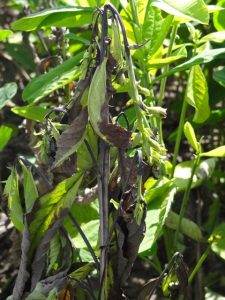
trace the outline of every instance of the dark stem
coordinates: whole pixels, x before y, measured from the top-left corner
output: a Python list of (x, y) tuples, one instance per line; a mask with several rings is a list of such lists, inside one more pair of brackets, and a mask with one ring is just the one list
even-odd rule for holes
[(98, 270), (100, 266), (99, 267), (99, 262), (97, 256), (96, 256), (94, 251), (87, 238), (80, 226), (76, 219), (75, 218), (70, 211), (69, 214), (68, 212), (69, 217), (73, 223), (79, 233), (84, 241), (88, 249), (91, 254), (97, 268)]

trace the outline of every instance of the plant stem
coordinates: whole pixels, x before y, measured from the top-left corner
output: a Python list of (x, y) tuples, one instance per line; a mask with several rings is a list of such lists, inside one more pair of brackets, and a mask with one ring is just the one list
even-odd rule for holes
[(200, 154), (198, 154), (194, 161), (194, 163), (192, 169), (191, 177), (189, 179), (188, 184), (183, 197), (182, 202), (182, 203), (179, 215), (178, 225), (175, 233), (174, 244), (174, 251), (176, 251), (178, 239), (178, 236), (180, 231), (182, 219), (183, 219), (186, 208), (190, 193), (193, 180), (195, 173), (200, 161)]
[(184, 123), (185, 121), (185, 117), (188, 105), (185, 99), (183, 101), (181, 114), (179, 122), (177, 135), (175, 145), (174, 154), (172, 164), (171, 179), (174, 175), (174, 173), (177, 159), (180, 147), (181, 140), (183, 132)]
[[(178, 23), (174, 24), (176, 25), (173, 25), (169, 44), (167, 53), (166, 57), (168, 57), (171, 55), (173, 47), (175, 41), (178, 28)], [(160, 106), (162, 106), (164, 97), (166, 84), (167, 80), (167, 77), (166, 77), (161, 80), (159, 95), (158, 102), (159, 107)], [(159, 140), (160, 144), (164, 145), (162, 127), (162, 122), (161, 118), (157, 118), (157, 122), (159, 133)], [(169, 65), (170, 64), (166, 65), (163, 71), (163, 72), (167, 72), (169, 69)]]
[(191, 273), (188, 279), (188, 284), (191, 284), (193, 280), (193, 279), (198, 271), (201, 267), (203, 263), (206, 259), (210, 251), (210, 244), (202, 255), (194, 269)]

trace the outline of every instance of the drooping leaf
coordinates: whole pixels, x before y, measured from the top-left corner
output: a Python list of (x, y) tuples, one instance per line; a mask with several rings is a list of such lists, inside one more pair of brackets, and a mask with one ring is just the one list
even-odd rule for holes
[(49, 111), (50, 110), (39, 106), (20, 106), (22, 107), (16, 106), (11, 109), (12, 112), (25, 118), (28, 119), (39, 122), (43, 122), (45, 118), (44, 118), (45, 116)]
[(109, 113), (108, 108), (107, 89), (106, 85), (107, 75), (106, 68), (107, 62), (107, 58), (104, 58), (103, 62), (99, 65), (95, 71), (94, 75), (92, 79), (89, 91), (88, 100), (88, 110), (90, 121), (96, 134), (104, 140), (111, 144), (112, 144), (119, 148), (127, 148), (130, 140), (131, 133), (123, 128), (116, 124), (109, 123)]
[[(213, 23), (217, 31), (221, 31), (225, 30), (224, 17), (225, 19), (225, 11), (224, 9), (222, 10), (216, 11), (213, 16)], [(217, 6), (224, 8), (225, 8), (225, 0), (221, 0), (217, 2)]]
[(12, 83), (7, 83), (2, 87), (0, 89), (0, 109), (2, 109), (5, 105), (7, 101), (12, 99), (15, 95), (17, 91), (17, 84), (14, 82), (10, 82)]
[(219, 48), (221, 49), (216, 49), (205, 51), (204, 51), (187, 61), (173, 68), (159, 76), (154, 79), (153, 82), (160, 80), (165, 77), (167, 77), (177, 72), (180, 72), (185, 70), (193, 66), (202, 64), (210, 62), (220, 56), (225, 56), (225, 48)]
[(189, 122), (186, 122), (184, 126), (184, 133), (187, 139), (195, 151), (198, 152), (200, 151), (200, 145), (196, 138), (194, 130), (192, 126)]
[(47, 231), (58, 218), (60, 218), (61, 213), (71, 207), (75, 199), (77, 191), (82, 180), (82, 174), (78, 173), (69, 178), (64, 180), (57, 185), (52, 191), (40, 197), (35, 206), (34, 205), (34, 209), (39, 206), (40, 207), (35, 214), (35, 211), (30, 213), (30, 219), (34, 214), (34, 218), (29, 227), (30, 229), (32, 240), (32, 250), (34, 250), (40, 242), (42, 238), (43, 238)]
[(185, 101), (190, 105), (195, 108), (195, 114), (193, 120), (196, 123), (202, 123), (206, 120), (207, 120), (210, 114), (208, 90), (208, 86), (204, 75), (199, 65), (197, 65), (193, 67), (192, 66), (189, 76), (186, 89), (185, 97)]
[(220, 69), (213, 72), (213, 79), (218, 82), (218, 83), (224, 87), (225, 87), (225, 68), (221, 69)]
[(0, 41), (3, 41), (4, 40), (13, 33), (11, 30), (5, 29), (0, 29)]
[(211, 244), (211, 248), (213, 252), (214, 252), (222, 258), (225, 259), (225, 223), (222, 223), (216, 227), (213, 231), (212, 236), (213, 241)]
[(80, 53), (75, 56), (67, 60), (63, 63), (52, 69), (47, 73), (39, 76), (35, 78), (27, 85), (22, 94), (23, 100), (30, 103), (35, 102), (45, 97), (54, 91), (64, 86), (79, 77), (80, 71), (77, 66), (80, 61), (82, 57), (83, 53)]
[[(44, 10), (40, 12), (29, 15), (18, 20), (13, 23), (12, 28), (13, 30), (28, 31), (32, 31), (38, 29), (38, 28), (55, 26), (60, 27), (74, 27), (81, 26), (81, 24), (86, 24), (90, 23), (91, 17), (94, 8), (88, 7), (58, 7)], [(83, 17), (88, 16), (88, 18), (82, 20), (79, 16), (81, 15)], [(87, 21), (87, 23), (84, 22)]]
[(84, 136), (88, 120), (88, 117), (87, 108), (83, 109), (82, 108), (80, 112), (78, 115), (73, 121), (70, 125), (60, 136), (58, 141), (57, 142), (57, 148), (55, 160), (54, 164), (54, 168), (58, 166), (72, 154), (77, 150), (83, 141)]
[(18, 176), (15, 168), (12, 168), (11, 173), (6, 182), (5, 188), (4, 190), (4, 194), (8, 195), (8, 205), (10, 213), (10, 216), (11, 220), (15, 226), (19, 231), (23, 231), (24, 226), (23, 221), (23, 211), (20, 200), (19, 189)]
[(182, 1), (176, 0), (153, 0), (151, 4), (170, 14), (178, 17), (182, 17), (188, 19), (196, 21), (199, 23), (208, 24), (209, 20), (209, 16), (207, 7), (203, 0), (189, 0), (181, 2)]
[[(162, 230), (164, 224), (171, 207), (176, 190), (173, 185), (173, 181), (171, 179), (170, 181), (165, 178), (160, 180), (155, 184), (155, 188), (153, 187), (146, 191), (145, 198), (148, 204), (147, 208), (146, 225), (146, 231), (144, 239), (139, 249), (139, 253), (144, 252), (151, 249), (154, 244), (161, 234)], [(155, 189), (155, 193), (151, 191)]]
[(201, 156), (212, 157), (225, 157), (225, 146), (221, 146), (219, 147), (207, 152), (201, 153)]
[(0, 151), (2, 151), (5, 147), (9, 141), (12, 135), (13, 131), (14, 130), (10, 127), (5, 125), (1, 125), (3, 126), (0, 126)]
[[(190, 220), (186, 218), (183, 218), (181, 224), (181, 232), (186, 235), (192, 239), (200, 242), (203, 241), (203, 236), (201, 230), (197, 224)], [(170, 228), (176, 230), (179, 222), (179, 215), (172, 211), (170, 211), (167, 216), (166, 220), (165, 221), (165, 225)]]
[(35, 201), (38, 197), (38, 193), (36, 185), (30, 168), (27, 168), (20, 160), (21, 167), (22, 165), (23, 175), (23, 180), (24, 196), (26, 209), (26, 213), (29, 213), (32, 209)]
[(22, 295), (23, 296), (26, 283), (30, 276), (29, 272), (28, 271), (29, 263), (29, 259), (30, 239), (30, 235), (29, 230), (26, 219), (25, 218), (25, 223), (24, 228), (22, 241), (21, 246), (22, 253), (21, 258), (19, 269), (14, 288), (13, 289), (13, 298), (14, 300), (18, 300), (22, 299)]

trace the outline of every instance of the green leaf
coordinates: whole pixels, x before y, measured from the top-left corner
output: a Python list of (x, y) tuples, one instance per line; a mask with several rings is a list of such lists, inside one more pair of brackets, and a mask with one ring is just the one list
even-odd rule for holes
[[(90, 220), (89, 222), (82, 225), (81, 228), (86, 236), (91, 246), (95, 249), (96, 245), (97, 245), (99, 229), (99, 219), (94, 219), (96, 220)], [(85, 249), (87, 248), (86, 244), (83, 239), (78, 233), (76, 236), (72, 238), (73, 243), (75, 246), (75, 247), (80, 249), (81, 248)]]
[(16, 106), (16, 107), (11, 108), (12, 112), (25, 118), (28, 119), (39, 122), (44, 122), (45, 116), (49, 111), (50, 110), (39, 106), (21, 106), (23, 107)]
[(225, 67), (222, 69), (220, 69), (213, 72), (213, 79), (218, 82), (218, 83), (224, 87), (225, 87)]
[(74, 271), (75, 272), (70, 273), (69, 276), (77, 280), (82, 280), (86, 279), (89, 274), (95, 269), (95, 265), (92, 263), (88, 263)]
[(63, 63), (52, 69), (47, 73), (39, 76), (33, 79), (26, 87), (23, 92), (22, 96), (24, 101), (26, 101), (30, 103), (35, 102), (45, 97), (50, 94), (54, 91), (64, 86), (74, 80), (78, 78), (80, 73), (80, 68), (76, 67), (79, 63), (84, 53), (79, 53), (79, 54), (67, 60)]
[(55, 221), (59, 218), (62, 213), (67, 211), (72, 205), (74, 201), (79, 187), (81, 183), (83, 177), (81, 173), (77, 173), (69, 178), (64, 180), (57, 185), (52, 191), (46, 194), (39, 198), (38, 203), (39, 207), (40, 207), (36, 213), (34, 218), (30, 225), (30, 230), (32, 238), (32, 250), (34, 250), (41, 240), (47, 231)]
[(175, 56), (165, 57), (167, 58), (162, 58), (150, 59), (148, 62), (150, 68), (160, 68), (164, 66), (172, 63), (180, 59), (186, 57), (183, 55), (173, 55)]
[(8, 205), (10, 213), (10, 218), (14, 225), (18, 230), (22, 232), (24, 227), (23, 220), (23, 210), (21, 205), (19, 191), (18, 176), (15, 168), (12, 168), (11, 173), (6, 182), (5, 188), (4, 190), (4, 194), (8, 196)]
[(38, 198), (38, 192), (34, 180), (33, 176), (31, 172), (31, 169), (26, 167), (20, 159), (20, 163), (22, 167), (23, 175), (23, 180), (24, 196), (26, 209), (26, 213), (29, 213), (32, 209), (36, 199)]
[(7, 52), (9, 53), (13, 60), (15, 60), (18, 64), (22, 66), (27, 70), (31, 71), (35, 71), (36, 69), (36, 63), (35, 65), (34, 59), (28, 46), (23, 44), (24, 45), (13, 43), (9, 43), (11, 44), (6, 44), (6, 46), (5, 47)]
[(212, 157), (225, 157), (225, 146), (221, 146), (219, 147), (207, 152), (201, 153), (201, 156)]
[[(158, 180), (155, 184), (155, 186), (151, 187), (150, 190), (147, 190), (144, 196), (148, 204), (147, 209), (147, 215), (145, 220), (146, 224), (146, 231), (144, 239), (139, 248), (139, 253), (144, 252), (151, 249), (154, 244), (161, 234), (164, 223), (169, 212), (171, 207), (176, 190), (173, 185), (173, 181), (165, 178)], [(150, 191), (155, 190), (154, 193)]]
[(13, 131), (14, 130), (10, 127), (5, 125), (1, 125), (3, 126), (0, 126), (0, 151), (2, 151), (5, 147), (9, 141), (12, 135)]
[(174, 0), (153, 0), (151, 5), (153, 5), (168, 13), (177, 17), (179, 17), (186, 18), (191, 20), (196, 21), (199, 23), (208, 24), (209, 20), (209, 16), (207, 7), (203, 0), (188, 0), (184, 1)]
[[(225, 21), (224, 23), (225, 15), (225, 11), (224, 9), (222, 10), (216, 11), (213, 16), (213, 21), (214, 27), (218, 30), (216, 31), (221, 31), (225, 30)], [(219, 6), (225, 8), (225, 0), (220, 0), (222, 1), (218, 1), (217, 4)]]
[(210, 114), (208, 90), (208, 86), (204, 75), (199, 65), (195, 65), (197, 66), (192, 67), (190, 71), (187, 84), (185, 96), (185, 101), (190, 105), (195, 108), (195, 114), (193, 120), (196, 123), (202, 123), (207, 120)]
[[(26, 17), (20, 19), (16, 21), (12, 24), (12, 30), (30, 31), (38, 29), (38, 28), (55, 26), (60, 27), (76, 27), (82, 25), (80, 24), (85, 24), (85, 20), (90, 24), (91, 16), (94, 8), (78, 7), (59, 7), (57, 8), (53, 8), (44, 10), (40, 12), (32, 14)], [(83, 21), (82, 20), (79, 15), (82, 15)], [(89, 18), (84, 18), (89, 15)]]
[[(190, 220), (186, 218), (183, 218), (181, 224), (181, 232), (186, 235), (192, 239), (200, 242), (203, 241), (203, 238), (201, 230), (197, 224)], [(166, 220), (165, 221), (166, 226), (172, 229), (176, 230), (179, 222), (179, 215), (172, 211), (170, 211), (167, 216)]]
[(14, 82), (10, 82), (12, 83), (7, 83), (2, 87), (0, 89), (0, 109), (2, 109), (5, 105), (7, 101), (12, 99), (15, 95), (17, 91), (17, 84)]
[[(176, 165), (175, 171), (174, 174), (174, 184), (178, 189), (178, 191), (182, 191), (186, 189), (188, 184), (189, 179), (190, 179), (194, 161), (186, 161)], [(205, 179), (210, 178), (215, 168), (217, 159), (215, 158), (210, 158), (212, 159), (207, 159), (201, 162), (199, 166), (196, 171), (195, 175), (194, 175), (192, 184), (191, 188), (195, 188), (201, 184)]]
[(213, 41), (211, 42), (222, 43), (225, 39), (225, 31), (220, 31), (218, 32), (214, 32), (204, 36), (204, 37), (199, 40), (199, 44), (209, 42)]
[(11, 30), (4, 29), (0, 29), (0, 41), (3, 41), (4, 40), (13, 33)]
[(221, 258), (225, 259), (225, 223), (222, 223), (216, 227), (213, 231), (212, 236), (211, 250), (221, 257)]
[(186, 122), (184, 126), (184, 133), (187, 139), (193, 148), (197, 152), (201, 151), (200, 150), (200, 145), (196, 138), (194, 130), (192, 126), (189, 122)]
[(225, 48), (219, 48), (221, 49), (216, 49), (205, 51), (204, 51), (187, 61), (166, 72), (159, 76), (154, 79), (153, 82), (155, 82), (171, 75), (177, 72), (180, 72), (185, 70), (193, 66), (202, 64), (210, 62), (218, 57), (224, 55), (225, 57)]
[[(144, 46), (147, 51), (148, 56), (152, 56), (159, 48), (162, 44), (168, 33), (169, 32), (171, 23), (172, 23), (173, 17), (169, 15), (164, 19), (162, 18), (161, 13), (159, 9), (151, 5), (151, 1), (148, 1), (148, 6), (146, 7), (144, 20), (142, 28), (142, 41), (146, 41), (150, 39), (150, 41)], [(142, 50), (140, 49), (140, 54)]]

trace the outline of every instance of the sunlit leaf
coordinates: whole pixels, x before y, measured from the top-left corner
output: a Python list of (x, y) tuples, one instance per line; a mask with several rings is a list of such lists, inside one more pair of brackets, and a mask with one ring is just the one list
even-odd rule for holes
[[(180, 229), (182, 233), (186, 235), (192, 239), (200, 242), (203, 241), (203, 236), (201, 230), (197, 224), (190, 220), (186, 218), (182, 218), (181, 227)], [(172, 229), (176, 230), (178, 226), (179, 220), (179, 215), (174, 212), (170, 211), (167, 216), (166, 220), (165, 221), (166, 226)]]
[(11, 30), (5, 29), (0, 29), (0, 41), (3, 41), (4, 40), (13, 33)]
[(24, 101), (26, 101), (30, 103), (35, 102), (45, 97), (50, 94), (54, 91), (64, 86), (79, 77), (80, 71), (81, 70), (77, 67), (83, 55), (82, 51), (80, 53), (73, 57), (67, 60), (63, 63), (52, 69), (47, 73), (39, 76), (33, 79), (26, 87), (23, 92), (22, 96)]
[(208, 86), (204, 75), (199, 65), (192, 67), (189, 76), (187, 84), (186, 92), (185, 97), (185, 101), (193, 107), (195, 108), (195, 114), (193, 120), (194, 122), (199, 123), (203, 123), (208, 118), (210, 114), (209, 101), (208, 90)]
[(219, 147), (207, 152), (201, 153), (201, 156), (214, 157), (225, 157), (225, 146), (221, 146)]
[(5, 147), (9, 141), (13, 133), (13, 129), (10, 127), (5, 125), (1, 125), (3, 126), (0, 126), (0, 151), (2, 151)]
[[(60, 7), (54, 8), (44, 10), (30, 15), (22, 18), (18, 20), (13, 23), (12, 28), (14, 30), (30, 31), (35, 30), (42, 27), (49, 27), (53, 26), (62, 27), (73, 27), (80, 26), (82, 23), (78, 21), (80, 20), (79, 15), (82, 15), (82, 17), (89, 16), (88, 22), (85, 24), (90, 23), (91, 17), (92, 11), (93, 13), (93, 8), (89, 7), (88, 8), (84, 7)], [(84, 18), (83, 20), (85, 25)]]
[(22, 106), (20, 107), (18, 106), (11, 108), (12, 112), (25, 118), (28, 119), (39, 122), (43, 122), (44, 120), (45, 115), (49, 112), (49, 109), (44, 108), (39, 106)]
[(214, 252), (222, 258), (225, 259), (225, 223), (222, 223), (216, 227), (213, 231), (212, 236), (212, 240), (213, 240), (211, 244), (211, 248), (213, 252)]
[(187, 61), (173, 68), (159, 76), (154, 79), (154, 82), (160, 80), (165, 77), (167, 77), (177, 72), (180, 72), (185, 70), (193, 66), (202, 64), (210, 62), (218, 57), (223, 55), (225, 58), (225, 48), (219, 48), (221, 49), (216, 49), (204, 51)]
[(181, 17), (196, 21), (199, 23), (208, 24), (209, 18), (208, 10), (206, 5), (203, 0), (189, 0), (185, 1), (173, 0), (153, 0), (151, 4), (174, 16)]
[[(213, 23), (217, 31), (221, 31), (225, 30), (225, 21), (224, 23), (225, 15), (225, 11), (224, 9), (222, 10), (216, 11), (213, 16)], [(217, 6), (224, 8), (225, 8), (225, 0), (221, 0), (217, 2)]]
[(200, 39), (199, 43), (205, 43), (209, 41), (209, 42), (213, 41), (211, 42), (222, 43), (225, 39), (225, 31), (220, 31), (218, 32), (214, 32), (204, 36)]
[(184, 133), (187, 139), (195, 151), (196, 150), (198, 153), (200, 149), (200, 145), (197, 140), (195, 134), (194, 130), (192, 126), (189, 122), (186, 122), (184, 126)]

